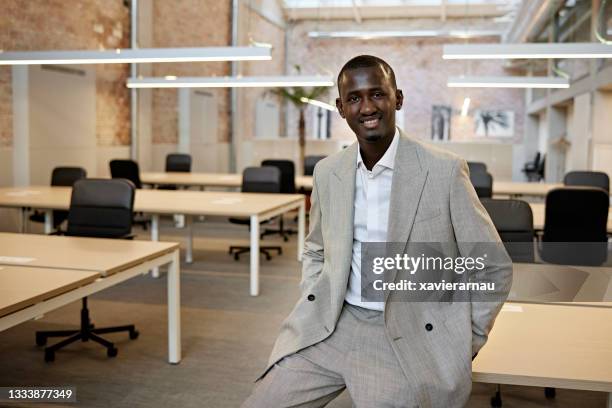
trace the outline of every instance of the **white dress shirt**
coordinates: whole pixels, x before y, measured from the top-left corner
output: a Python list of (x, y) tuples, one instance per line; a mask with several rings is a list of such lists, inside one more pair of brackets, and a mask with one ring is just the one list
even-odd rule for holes
[(387, 238), (387, 233), (392, 180), (395, 158), (399, 141), (399, 133), (397, 127), (393, 139), (382, 158), (376, 163), (370, 172), (366, 167), (361, 156), (360, 149), (357, 149), (357, 166), (355, 184), (354, 217), (353, 243), (351, 269), (345, 301), (351, 304), (368, 309), (384, 311), (384, 302), (362, 302), (361, 297), (361, 242), (385, 242)]

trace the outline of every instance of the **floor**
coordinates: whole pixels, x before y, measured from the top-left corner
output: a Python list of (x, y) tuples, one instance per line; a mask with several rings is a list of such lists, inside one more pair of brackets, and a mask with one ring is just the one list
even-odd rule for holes
[[(42, 319), (22, 324), (0, 334), (0, 386), (67, 385), (76, 386), (78, 403), (65, 406), (100, 407), (238, 407), (250, 392), (253, 381), (264, 367), (281, 322), (293, 306), (298, 295), (300, 266), (296, 259), (296, 236), (287, 243), (273, 237), (265, 237), (264, 242), (283, 245), (284, 254), (269, 261), (262, 260), (260, 297), (248, 296), (248, 254), (236, 262), (226, 252), (230, 244), (248, 244), (248, 230), (243, 226), (232, 225), (223, 220), (209, 220), (196, 224), (194, 262), (182, 265), (181, 278), (183, 361), (178, 365), (167, 364), (166, 293), (166, 280), (142, 276), (93, 296), (90, 301), (91, 316), (97, 326), (135, 323), (141, 335), (137, 340), (131, 341), (126, 334), (107, 335), (119, 348), (118, 357), (107, 359), (104, 349), (94, 343), (77, 343), (57, 353), (55, 363), (44, 363), (42, 350), (34, 344), (34, 331), (74, 327), (78, 323), (80, 303), (72, 304), (47, 315)], [(542, 388), (503, 386), (503, 407), (606, 407), (605, 393), (558, 390), (555, 400), (546, 400)], [(469, 407), (488, 407), (496, 386), (488, 384), (474, 384)], [(162, 240), (184, 242), (183, 235), (168, 219), (163, 221)], [(345, 393), (328, 406), (336, 408), (351, 407), (350, 397)], [(143, 240), (148, 238), (147, 232), (141, 232)], [(32, 406), (11, 404), (6, 406)]]

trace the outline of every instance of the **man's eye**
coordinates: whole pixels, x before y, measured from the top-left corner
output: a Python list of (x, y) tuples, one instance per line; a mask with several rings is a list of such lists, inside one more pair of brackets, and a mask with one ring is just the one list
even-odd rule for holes
[(379, 98), (384, 96), (384, 94), (380, 92), (376, 92), (374, 95), (374, 97)]
[(356, 102), (360, 99), (359, 98), (355, 96), (351, 96), (350, 98), (349, 96), (349, 102)]

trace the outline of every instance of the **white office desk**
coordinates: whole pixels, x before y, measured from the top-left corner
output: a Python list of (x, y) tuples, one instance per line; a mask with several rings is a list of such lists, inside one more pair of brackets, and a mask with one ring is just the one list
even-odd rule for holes
[[(29, 291), (24, 290), (23, 281), (16, 278), (12, 272), (7, 280), (16, 294), (12, 295), (16, 300), (21, 299), (24, 308), (9, 304), (5, 306), (10, 313), (0, 318), (0, 331), (37, 317), (72, 302), (145, 273), (151, 269), (169, 263), (167, 279), (168, 301), (168, 362), (175, 364), (181, 361), (180, 318), (180, 266), (178, 244), (174, 243), (54, 236), (23, 234), (0, 233), (0, 266), (12, 271), (16, 268), (23, 268), (31, 276), (37, 276), (41, 281), (33, 284)], [(41, 279), (42, 272), (55, 272), (47, 269), (71, 270), (76, 273), (62, 278), (64, 282), (58, 279)], [(0, 280), (4, 271), (0, 270)], [(49, 292), (55, 296), (49, 297)]]
[(563, 184), (557, 183), (522, 182), (504, 181), (493, 181), (493, 185), (492, 189), (494, 195), (500, 195), (514, 197), (528, 196), (537, 197), (545, 197), (549, 191), (553, 189), (563, 187)]
[[(183, 172), (145, 172), (140, 174), (141, 182), (145, 184), (154, 185), (173, 185), (195, 187), (217, 187), (240, 188), (242, 183), (242, 175), (235, 173), (205, 173)], [(311, 176), (296, 176), (295, 179), (296, 188), (303, 188), (307, 190), (312, 190), (313, 181)]]
[(498, 316), (488, 341), (473, 362), (473, 380), (477, 382), (599, 391), (608, 393), (608, 407), (612, 408), (612, 307), (571, 306), (546, 304), (507, 303)]
[[(188, 232), (186, 250), (186, 261), (191, 263), (193, 243), (192, 217), (200, 215), (211, 216), (243, 217), (250, 220), (250, 294), (256, 296), (259, 292), (259, 239), (260, 222), (267, 220), (292, 210), (298, 209), (298, 234), (297, 259), (301, 262), (305, 235), (305, 200), (302, 194), (275, 194), (195, 191), (181, 190), (156, 190), (140, 189), (136, 191), (134, 211), (150, 214), (152, 218), (151, 237), (153, 241), (159, 241), (159, 216), (163, 215), (184, 214), (186, 218)], [(22, 209), (22, 222), (24, 226), (27, 221), (25, 208), (45, 209), (45, 232), (49, 233), (52, 229), (52, 210), (68, 210), (70, 202), (71, 187), (32, 186), (17, 188), (0, 188), (0, 207), (17, 208)], [(153, 275), (157, 276), (156, 268)]]

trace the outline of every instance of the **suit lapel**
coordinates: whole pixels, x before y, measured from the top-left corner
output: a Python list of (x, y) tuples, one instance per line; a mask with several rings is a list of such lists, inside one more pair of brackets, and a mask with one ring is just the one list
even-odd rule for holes
[(331, 222), (333, 234), (339, 238), (333, 244), (337, 251), (337, 256), (331, 257), (334, 261), (332, 268), (333, 273), (331, 282), (332, 300), (332, 307), (340, 309), (344, 301), (349, 276), (352, 257), (354, 210), (355, 180), (358, 143), (355, 143), (345, 149), (343, 156), (334, 169), (331, 176), (331, 187), (330, 191), (331, 203), (331, 214), (333, 218)]
[[(395, 165), (392, 183), (388, 224), (387, 242), (407, 243), (412, 229), (422, 193), (428, 174), (428, 170), (422, 167), (418, 156), (418, 144), (408, 138), (400, 131), (401, 136), (395, 160)], [(393, 282), (398, 271), (392, 270), (388, 278), (389, 282)]]

